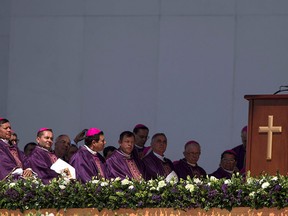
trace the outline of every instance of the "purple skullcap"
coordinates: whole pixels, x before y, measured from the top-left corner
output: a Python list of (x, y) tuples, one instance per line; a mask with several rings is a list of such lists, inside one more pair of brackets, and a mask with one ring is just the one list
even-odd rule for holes
[(5, 118), (0, 117), (0, 121), (4, 119)]
[(135, 125), (134, 129), (138, 128), (147, 127), (143, 124), (139, 124)]
[(247, 126), (246, 126), (242, 128), (241, 132), (247, 132)]
[(103, 132), (97, 128), (91, 128), (87, 131), (86, 136), (86, 137), (93, 136), (99, 134), (101, 132)]
[(48, 130), (52, 130), (49, 128), (40, 128), (38, 131), (38, 133)]
[(237, 159), (237, 153), (233, 150), (227, 150), (223, 152), (223, 156), (225, 153), (233, 154)]

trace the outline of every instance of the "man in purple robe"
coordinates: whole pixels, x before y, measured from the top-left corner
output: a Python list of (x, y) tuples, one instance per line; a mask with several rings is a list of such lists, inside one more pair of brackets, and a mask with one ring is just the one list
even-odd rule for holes
[(135, 136), (135, 145), (133, 151), (133, 155), (134, 153), (136, 157), (137, 156), (141, 159), (144, 157), (150, 147), (145, 147), (145, 144), (146, 142), (149, 138), (148, 133), (149, 135), (149, 128), (146, 126), (142, 124), (138, 124), (134, 127), (133, 132)]
[(198, 166), (197, 162), (198, 162), (201, 152), (201, 148), (199, 143), (197, 142), (192, 140), (187, 142), (184, 147), (184, 158), (174, 162), (175, 173), (176, 172), (178, 176), (178, 177), (183, 179), (187, 179), (187, 176), (190, 176), (191, 178), (196, 177), (206, 177), (206, 172), (202, 167)]
[(225, 150), (221, 155), (220, 167), (215, 171), (208, 176), (213, 176), (219, 179), (223, 178), (230, 179), (232, 178), (233, 173), (236, 173), (235, 170), (237, 162), (237, 157), (236, 153), (232, 150)]
[(156, 133), (152, 138), (151, 143), (151, 147), (152, 151), (149, 153), (142, 159), (146, 167), (147, 171), (147, 175), (149, 179), (154, 179), (158, 177), (156, 176), (160, 176), (167, 177), (173, 170), (174, 172), (174, 166), (172, 162), (172, 161), (167, 158), (163, 157), (167, 147), (167, 139), (165, 134), (163, 133)]
[(134, 147), (135, 139), (135, 135), (130, 131), (125, 131), (120, 134), (119, 142), (118, 140), (118, 142), (120, 146), (119, 149), (115, 150), (112, 155), (108, 158), (106, 163), (107, 165), (108, 178), (112, 178), (121, 177), (119, 178), (124, 179), (127, 177), (131, 179), (141, 180), (142, 179), (146, 179), (146, 170), (144, 165), (142, 161), (136, 156), (132, 154), (133, 149)]
[(238, 170), (242, 173), (245, 173), (245, 168), (246, 152), (247, 134), (247, 126), (246, 126), (242, 128), (241, 132), (241, 136), (242, 144), (241, 144), (237, 146), (232, 149), (237, 155), (237, 166)]
[(36, 140), (37, 144), (37, 145), (30, 155), (27, 157), (24, 163), (27, 167), (31, 167), (37, 174), (44, 184), (48, 184), (52, 179), (57, 177), (60, 175), (50, 168), (57, 160), (58, 159), (52, 150), (53, 140), (53, 133), (52, 129), (46, 128), (42, 128), (38, 131)]
[(106, 143), (104, 133), (100, 130), (96, 128), (90, 128), (86, 134), (85, 141), (85, 145), (80, 147), (78, 151), (73, 155), (69, 163), (75, 168), (76, 172), (76, 178), (80, 180), (81, 182), (85, 183), (90, 180), (94, 177), (102, 178), (102, 177), (106, 178), (106, 165), (104, 157), (98, 152), (103, 150)]
[(18, 149), (17, 145), (14, 145), (10, 142), (9, 141), (11, 137), (11, 127), (10, 123), (7, 119), (1, 118), (0, 119), (0, 180), (2, 180), (9, 177), (10, 176), (14, 176), (12, 177), (17, 178), (21, 177), (26, 178), (32, 176), (32, 172), (31, 169), (25, 169), (23, 162), (24, 156), (22, 152)]

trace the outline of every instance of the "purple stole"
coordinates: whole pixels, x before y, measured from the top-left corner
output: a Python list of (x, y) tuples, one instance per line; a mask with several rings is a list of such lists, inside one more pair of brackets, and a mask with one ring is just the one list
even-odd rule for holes
[(8, 148), (16, 163), (18, 167), (23, 169), (23, 165), (21, 161), (20, 160), (18, 152), (15, 146), (9, 146), (9, 148)]
[(140, 180), (142, 175), (141, 174), (134, 160), (129, 158), (130, 159), (126, 158), (126, 162), (129, 169), (134, 179), (138, 180), (138, 181)]
[(93, 158), (96, 164), (98, 170), (98, 174), (99, 173), (101, 177), (105, 177), (105, 175), (103, 169), (101, 167), (101, 162), (99, 158), (95, 155), (93, 155)]
[(58, 160), (57, 156), (52, 152), (48, 151), (48, 155), (51, 162), (53, 164)]

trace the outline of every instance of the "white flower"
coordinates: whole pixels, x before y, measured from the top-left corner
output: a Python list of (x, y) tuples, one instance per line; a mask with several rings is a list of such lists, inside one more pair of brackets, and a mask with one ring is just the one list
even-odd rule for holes
[(198, 178), (194, 178), (193, 180), (195, 184), (199, 184), (203, 182)]
[(230, 179), (226, 179), (224, 182), (225, 184), (230, 185), (231, 184), (231, 180)]
[(66, 188), (66, 186), (64, 185), (59, 185), (60, 189), (62, 189), (62, 190)]
[(191, 193), (194, 191), (194, 187), (195, 188), (193, 184), (187, 184), (185, 187), (185, 189), (189, 190)]
[(150, 190), (153, 191), (151, 190), (156, 190), (156, 188), (155, 187), (151, 187)]
[(11, 188), (15, 186), (17, 184), (13, 182), (9, 184), (10, 189)]
[(166, 186), (166, 184), (164, 180), (162, 180), (158, 182), (157, 190), (160, 190), (161, 188)]
[(132, 182), (127, 179), (123, 179), (121, 182), (122, 185), (126, 185), (131, 184), (131, 183)]
[(270, 184), (268, 183), (270, 182), (265, 182), (260, 186), (264, 189), (267, 188)]
[(277, 181), (278, 179), (277, 175), (276, 177), (275, 175), (272, 179), (273, 181)]
[(128, 188), (128, 189), (133, 190), (134, 188), (133, 184), (132, 186), (131, 184)]
[(251, 178), (247, 178), (246, 182), (248, 183), (246, 184), (250, 184), (248, 185), (253, 184), (253, 179)]
[(108, 185), (108, 183), (106, 182), (101, 182), (100, 186), (101, 185), (103, 187)]
[(100, 181), (96, 179), (95, 179), (91, 181), (92, 184), (96, 184)]
[(216, 177), (212, 176), (210, 176), (210, 181), (213, 182), (218, 181), (218, 179)]
[(250, 197), (254, 197), (255, 196), (255, 192), (254, 191), (249, 194)]

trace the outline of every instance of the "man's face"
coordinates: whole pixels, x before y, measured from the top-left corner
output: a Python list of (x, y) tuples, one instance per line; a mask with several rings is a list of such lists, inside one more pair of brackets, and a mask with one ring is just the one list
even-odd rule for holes
[(135, 133), (135, 144), (141, 147), (145, 147), (144, 146), (148, 138), (148, 132), (149, 134), (148, 130), (144, 129), (139, 129), (137, 133), (136, 135)]
[(100, 135), (99, 140), (97, 143), (94, 139), (92, 142), (91, 149), (94, 151), (98, 152), (103, 150), (105, 146), (106, 142), (104, 135)]
[(236, 163), (237, 163), (233, 154), (224, 154), (222, 159), (221, 160), (221, 164), (220, 164), (223, 169), (230, 171), (234, 171), (235, 167), (236, 167)]
[(17, 145), (18, 144), (18, 140), (17, 136), (13, 133), (12, 133), (10, 138), (10, 142), (14, 145)]
[(39, 145), (40, 146), (48, 150), (51, 150), (51, 148), (53, 144), (53, 133), (50, 131), (43, 131), (43, 132), (41, 136), (42, 137), (37, 137), (36, 140)]
[(58, 157), (62, 157), (67, 154), (68, 151), (70, 147), (71, 143), (70, 138), (67, 136), (61, 136), (60, 139), (59, 137), (55, 143), (55, 152), (57, 156), (58, 154)]
[(11, 137), (11, 126), (9, 122), (5, 122), (7, 123), (2, 123), (4, 124), (0, 125), (0, 138), (3, 139), (9, 140)]
[(188, 162), (192, 164), (197, 164), (197, 162), (199, 159), (201, 152), (200, 147), (198, 145), (194, 145), (190, 144), (192, 145), (188, 145), (183, 153), (185, 158), (187, 161)]
[(122, 140), (121, 142), (121, 140), (119, 141), (120, 149), (126, 154), (130, 155), (133, 150), (135, 142), (135, 140), (134, 136), (129, 137), (125, 136), (124, 136)]
[(151, 145), (153, 151), (158, 154), (162, 156), (163, 156), (166, 150), (167, 146), (167, 140), (165, 136), (161, 135), (160, 135), (156, 137), (152, 140)]

